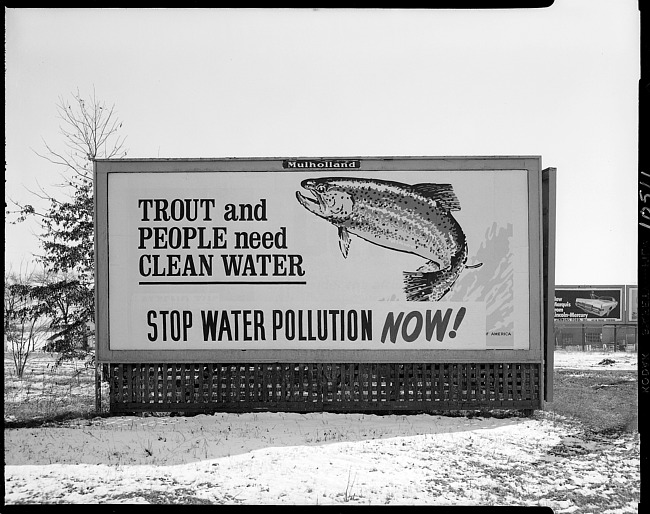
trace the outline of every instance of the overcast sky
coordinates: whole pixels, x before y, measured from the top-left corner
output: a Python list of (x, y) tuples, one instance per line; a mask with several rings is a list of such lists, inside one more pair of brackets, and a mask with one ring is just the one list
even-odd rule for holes
[[(58, 195), (59, 169), (34, 154), (43, 150), (43, 141), (60, 148), (55, 103), (77, 90), (115, 105), (122, 120), (130, 157), (420, 156), (511, 155), (542, 155), (542, 165), (558, 169), (556, 273), (557, 284), (635, 284), (637, 279), (636, 199), (639, 54), (639, 15), (636, 0), (560, 0), (548, 9), (471, 11), (405, 10), (270, 10), (6, 9), (6, 200), (34, 201), (26, 189), (41, 187)], [(34, 224), (6, 225), (5, 265), (17, 269), (39, 251)]]

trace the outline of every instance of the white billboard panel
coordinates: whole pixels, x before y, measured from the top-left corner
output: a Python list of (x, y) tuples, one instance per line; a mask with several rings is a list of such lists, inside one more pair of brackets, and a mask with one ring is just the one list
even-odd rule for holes
[(294, 162), (285, 170), (191, 171), (168, 164), (161, 170), (107, 173), (106, 189), (109, 350), (384, 350), (528, 350), (530, 346), (530, 282), (540, 271), (530, 269), (530, 251), (539, 251), (535, 234), (529, 234), (529, 172), (522, 169), (418, 169), (366, 170), (360, 160), (353, 165), (299, 166)]

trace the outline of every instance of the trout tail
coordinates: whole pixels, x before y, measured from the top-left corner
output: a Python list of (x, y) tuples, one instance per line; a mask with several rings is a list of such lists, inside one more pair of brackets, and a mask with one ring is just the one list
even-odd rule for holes
[(451, 259), (451, 266), (445, 270), (428, 272), (424, 270), (426, 266), (415, 272), (403, 272), (404, 287), (404, 291), (406, 295), (407, 301), (437, 301), (444, 297), (451, 289), (462, 271), (466, 268), (470, 269), (480, 267), (482, 263), (475, 264), (471, 266), (466, 266), (467, 256), (467, 244)]

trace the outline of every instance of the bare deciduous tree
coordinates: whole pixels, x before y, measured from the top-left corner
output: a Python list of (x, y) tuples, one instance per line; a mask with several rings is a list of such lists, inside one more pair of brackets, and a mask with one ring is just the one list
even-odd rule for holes
[[(124, 148), (125, 138), (119, 134), (122, 123), (117, 116), (115, 105), (109, 106), (104, 102), (98, 100), (94, 89), (92, 95), (89, 99), (84, 99), (79, 92), (72, 94), (72, 101), (60, 97), (56, 106), (58, 117), (61, 121), (60, 130), (64, 143), (65, 151), (60, 151), (51, 146), (45, 141), (43, 142), (47, 152), (37, 154), (52, 163), (64, 167), (64, 175), (67, 183), (76, 179), (81, 181), (92, 180), (92, 161), (96, 158), (120, 158), (125, 156), (127, 152)], [(75, 174), (70, 177), (70, 171)]]
[(44, 317), (38, 301), (34, 295), (34, 288), (40, 285), (34, 272), (5, 273), (4, 303), (5, 335), (13, 360), (15, 370), (18, 378), (22, 378), (29, 357), (36, 347), (45, 337), (46, 333), (44, 323)]

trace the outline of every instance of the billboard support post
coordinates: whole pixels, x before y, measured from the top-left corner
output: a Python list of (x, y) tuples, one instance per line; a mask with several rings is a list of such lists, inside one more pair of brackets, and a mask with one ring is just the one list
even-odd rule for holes
[(140, 159), (95, 160), (96, 328), (97, 363), (108, 367), (110, 411), (163, 410), (438, 410), (486, 407), (536, 409), (552, 397), (552, 335), (550, 313), (554, 277), (555, 169), (542, 170), (540, 156), (510, 157), (357, 157), (329, 158)]
[(97, 361), (95, 361), (95, 411), (99, 416), (102, 410), (101, 397), (101, 364)]

